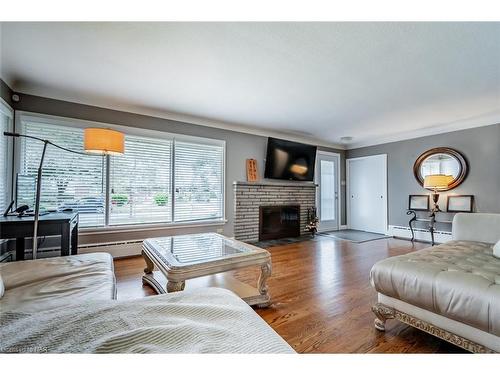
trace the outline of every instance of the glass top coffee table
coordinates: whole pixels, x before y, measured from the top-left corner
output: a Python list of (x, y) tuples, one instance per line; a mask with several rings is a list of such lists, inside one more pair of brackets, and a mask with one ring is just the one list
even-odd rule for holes
[[(183, 291), (187, 280), (205, 278), (200, 285), (221, 287), (232, 290), (251, 306), (266, 307), (271, 302), (266, 281), (271, 274), (272, 267), (270, 253), (264, 249), (232, 239), (216, 233), (197, 234), (155, 238), (146, 239), (143, 243), (142, 254), (146, 263), (145, 273), (142, 279), (144, 284), (150, 285), (157, 293)], [(252, 267), (260, 267), (260, 274), (256, 288), (241, 282), (228, 275), (227, 271), (254, 266)], [(166, 291), (162, 284), (162, 278), (166, 284)], [(191, 281), (196, 284), (195, 280)]]

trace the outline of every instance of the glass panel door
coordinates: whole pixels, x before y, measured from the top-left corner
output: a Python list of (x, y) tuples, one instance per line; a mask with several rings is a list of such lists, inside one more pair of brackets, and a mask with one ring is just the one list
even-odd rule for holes
[(338, 205), (338, 184), (339, 172), (338, 168), (339, 164), (339, 159), (338, 155), (329, 153), (317, 153), (316, 183), (318, 184), (317, 201), (319, 221), (319, 231), (329, 231), (338, 229), (338, 218), (339, 214)]

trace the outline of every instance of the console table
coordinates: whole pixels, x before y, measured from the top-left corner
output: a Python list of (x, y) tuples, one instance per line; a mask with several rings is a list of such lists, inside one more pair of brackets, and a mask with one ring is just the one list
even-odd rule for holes
[[(70, 255), (70, 249), (72, 255), (77, 254), (78, 242), (78, 212), (62, 213), (51, 213), (39, 217), (39, 225), (38, 236), (44, 236), (61, 235), (61, 255), (64, 256)], [(16, 239), (16, 260), (24, 260), (25, 248), (25, 239), (33, 236), (34, 216), (0, 216), (0, 239)]]
[(432, 218), (431, 219), (417, 218), (416, 213), (416, 212), (412, 210), (408, 210), (406, 214), (409, 215), (413, 215), (413, 216), (409, 221), (409, 225), (411, 232), (412, 236), (411, 241), (413, 242), (415, 238), (414, 230), (413, 225), (414, 222), (428, 222), (429, 224), (428, 228), (431, 236), (431, 246), (435, 246), (434, 235), (435, 227), (435, 223), (442, 223), (451, 224), (452, 222), (453, 221), (445, 220), (439, 221)]

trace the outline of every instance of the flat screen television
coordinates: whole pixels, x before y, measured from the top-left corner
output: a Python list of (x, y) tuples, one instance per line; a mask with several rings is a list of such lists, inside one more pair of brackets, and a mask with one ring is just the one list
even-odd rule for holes
[(315, 164), (316, 153), (317, 147), (295, 142), (278, 139), (269, 137), (267, 145), (267, 153), (264, 177), (272, 179), (307, 181), (313, 181)]

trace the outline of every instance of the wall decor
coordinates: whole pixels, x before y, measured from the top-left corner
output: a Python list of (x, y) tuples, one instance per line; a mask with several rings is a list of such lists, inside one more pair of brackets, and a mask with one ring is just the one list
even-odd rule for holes
[(431, 175), (445, 175), (453, 177), (447, 187), (440, 187), (438, 191), (444, 191), (452, 189), (460, 185), (466, 177), (468, 172), (468, 165), (464, 156), (458, 151), (454, 149), (446, 147), (439, 147), (428, 150), (420, 155), (415, 162), (413, 169), (415, 177), (421, 186), (424, 186), (425, 177)]
[(447, 212), (473, 212), (473, 205), (474, 195), (449, 195), (447, 198)]
[(259, 177), (258, 178), (257, 164), (257, 160), (255, 159), (246, 159), (246, 163), (247, 181), (250, 182), (254, 182), (258, 181)]
[(429, 209), (429, 196), (427, 195), (409, 195), (409, 199), (408, 210), (421, 211), (428, 211)]

